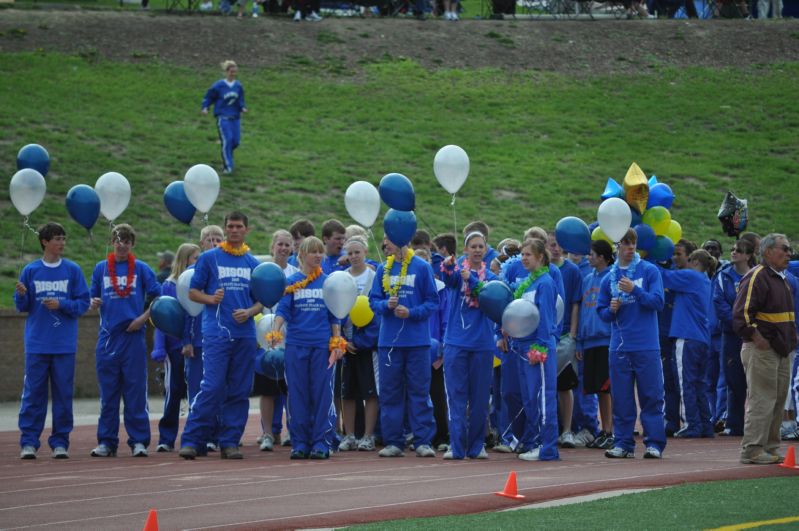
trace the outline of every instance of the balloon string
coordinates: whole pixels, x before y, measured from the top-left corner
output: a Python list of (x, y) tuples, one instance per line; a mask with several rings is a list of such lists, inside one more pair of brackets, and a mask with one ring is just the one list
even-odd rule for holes
[(202, 217), (205, 226), (208, 226), (209, 222), (208, 213), (204, 213), (203, 218)]
[(453, 200), (451, 204), (452, 209), (453, 221), (453, 234), (457, 235), (458, 232), (457, 225), (456, 215), (456, 211), (454, 203), (454, 199), (455, 195), (453, 193)]
[(456, 194), (453, 193), (452, 195), (452, 199), (450, 205), (450, 206), (454, 207), (455, 204)]
[[(222, 324), (221, 317), (221, 301), (217, 306), (216, 313), (215, 315), (219, 328), (227, 333), (229, 341), (233, 341), (232, 335), (229, 329)], [(218, 276), (219, 267), (218, 260), (215, 254), (214, 259), (216, 264), (217, 274)], [(206, 215), (206, 221), (207, 219), (207, 213)]]
[(416, 217), (419, 219), (430, 232), (432, 236), (436, 234), (436, 232), (420, 215), (418, 210), (415, 210)]
[(23, 229), (21, 233), (21, 241), (20, 246), (19, 259), (20, 265), (18, 273), (18, 278), (21, 278), (21, 274), (24, 266), (24, 245), (26, 232), (26, 228), (28, 224), (28, 217), (26, 216), (23, 221)]
[(375, 248), (381, 263), (383, 262), (383, 257), (380, 251), (380, 247), (372, 230), (371, 227), (367, 229), (368, 233), (372, 238), (373, 241), (375, 245)]
[(32, 232), (38, 236), (39, 234), (37, 230), (32, 226), (29, 223), (29, 217), (25, 215), (23, 222), (24, 227)]

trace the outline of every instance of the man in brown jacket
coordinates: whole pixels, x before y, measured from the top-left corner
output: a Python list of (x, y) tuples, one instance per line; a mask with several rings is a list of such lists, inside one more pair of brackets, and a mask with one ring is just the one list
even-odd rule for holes
[(782, 459), (777, 452), (780, 441), (780, 428), (785, 397), (787, 392), (790, 374), (789, 354), (797, 347), (797, 333), (794, 316), (794, 294), (785, 278), (785, 273), (792, 251), (786, 236), (781, 234), (768, 234), (761, 242), (762, 262), (747, 273), (741, 280), (733, 309), (733, 325), (735, 332), (743, 338), (741, 356), (748, 388), (740, 462), (747, 464), (767, 464), (778, 463)]

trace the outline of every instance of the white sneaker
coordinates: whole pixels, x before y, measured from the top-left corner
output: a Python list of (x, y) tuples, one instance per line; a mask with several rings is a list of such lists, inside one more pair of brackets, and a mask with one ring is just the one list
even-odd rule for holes
[(441, 452), (445, 452), (449, 450), (450, 448), (449, 444), (446, 443), (442, 443), (438, 445), (437, 450), (437, 451)]
[(59, 446), (59, 447), (54, 448), (52, 452), (52, 457), (55, 459), (68, 459), (69, 457), (68, 453), (65, 447), (63, 447)]
[(362, 451), (375, 451), (375, 441), (374, 436), (364, 436), (358, 444), (357, 450)]
[(457, 12), (453, 12), (452, 11), (450, 20), (453, 21), (458, 21), (459, 19), (459, 14), (458, 16)]
[(33, 446), (27, 445), (22, 448), (20, 454), (20, 458), (25, 460), (32, 459), (36, 459), (37, 449)]
[(339, 451), (352, 451), (357, 450), (358, 446), (357, 439), (352, 435), (346, 435), (338, 446)]
[(435, 457), (435, 451), (430, 445), (421, 445), (415, 449), (415, 454), (416, 452), (417, 457)]
[(274, 439), (273, 435), (269, 434), (264, 434), (259, 446), (261, 451), (273, 451), (274, 443)]
[(285, 432), (285, 434), (281, 434), (281, 438), (280, 445), (284, 447), (292, 446), (291, 445), (291, 440), (289, 432)]
[(91, 457), (111, 457), (116, 456), (116, 451), (111, 449), (111, 448), (104, 444), (100, 444), (91, 451)]
[(146, 457), (148, 456), (148, 452), (145, 446), (141, 443), (136, 443), (132, 449), (132, 453), (133, 457)]
[(454, 458), (453, 454), (451, 450), (449, 450), (444, 453), (443, 458), (445, 460), (453, 460)]
[(219, 448), (217, 444), (211, 442), (207, 442), (209, 443), (206, 443), (206, 450), (209, 452), (215, 452), (219, 451)]
[(574, 433), (570, 431), (564, 431), (559, 438), (559, 443), (562, 448), (575, 448), (576, 446), (575, 442)]
[(404, 453), (401, 449), (397, 447), (392, 445), (388, 445), (381, 450), (378, 454), (381, 457), (404, 457)]
[(314, 11), (313, 11), (307, 16), (307, 20), (314, 22), (317, 22), (322, 20), (322, 18), (319, 14)]
[(255, 12), (253, 12), (252, 15), (253, 18), (258, 18), (258, 14)]
[(449, 11), (445, 11), (444, 16), (444, 20), (451, 20), (451, 13)]
[(503, 443), (494, 446), (493, 451), (500, 453), (513, 453), (513, 449), (508, 445)]
[(538, 461), (540, 453), (540, 448), (536, 448), (518, 455), (519, 459), (527, 461)]
[(576, 447), (586, 447), (587, 445), (595, 440), (595, 438), (591, 431), (585, 428), (580, 431), (574, 436), (574, 442)]
[(157, 445), (156, 450), (157, 453), (171, 452), (173, 451), (173, 447), (167, 444), (162, 443)]
[(478, 455), (473, 458), (476, 459), (488, 459), (488, 455), (485, 449), (486, 448), (483, 448)]

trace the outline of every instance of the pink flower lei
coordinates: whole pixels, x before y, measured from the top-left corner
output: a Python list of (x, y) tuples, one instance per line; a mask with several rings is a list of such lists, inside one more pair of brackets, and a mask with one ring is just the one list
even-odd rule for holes
[[(479, 305), (478, 299), (479, 291), (483, 288), (486, 272), (486, 268), (485, 263), (481, 261), (481, 268), (477, 271), (478, 283), (474, 289), (470, 288), (468, 281), (463, 281), (461, 290), (463, 295), (468, 302), (469, 307), (477, 308)], [(464, 259), (461, 265), (462, 270), (467, 271), (470, 275), (472, 270), (469, 263), (468, 259)]]

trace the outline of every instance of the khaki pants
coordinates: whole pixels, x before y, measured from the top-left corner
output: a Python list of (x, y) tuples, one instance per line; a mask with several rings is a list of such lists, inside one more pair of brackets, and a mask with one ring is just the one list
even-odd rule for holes
[(744, 432), (742, 442), (741, 456), (751, 458), (765, 451), (773, 454), (780, 445), (780, 429), (790, 373), (789, 358), (780, 355), (770, 349), (764, 350), (757, 348), (753, 342), (746, 342), (742, 344), (741, 358), (747, 380), (747, 401), (744, 424)]

